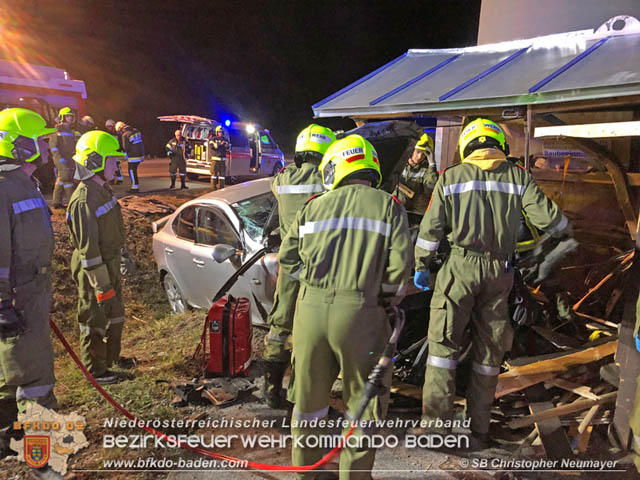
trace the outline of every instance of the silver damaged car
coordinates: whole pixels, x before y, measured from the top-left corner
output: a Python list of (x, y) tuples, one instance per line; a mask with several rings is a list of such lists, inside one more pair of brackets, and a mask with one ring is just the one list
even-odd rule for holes
[[(232, 186), (203, 195), (182, 205), (173, 213), (153, 223), (153, 252), (162, 283), (172, 310), (176, 313), (184, 312), (188, 307), (209, 309), (214, 296), (227, 280), (249, 259), (266, 245), (268, 239), (265, 234), (266, 225), (277, 225), (276, 199), (270, 189), (270, 179), (264, 178)], [(250, 298), (252, 322), (257, 325), (264, 324), (273, 302), (278, 267), (275, 253), (268, 253), (253, 265), (239, 278), (229, 292), (233, 296)]]

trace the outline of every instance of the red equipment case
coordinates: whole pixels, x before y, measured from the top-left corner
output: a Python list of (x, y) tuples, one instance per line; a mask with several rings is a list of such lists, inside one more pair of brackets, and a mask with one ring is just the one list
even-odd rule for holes
[(221, 298), (211, 306), (206, 318), (202, 342), (207, 342), (206, 333), (208, 332), (210, 351), (207, 359), (205, 351), (206, 373), (210, 376), (247, 376), (251, 364), (252, 340), (252, 328), (250, 310), (250, 300), (246, 298), (235, 298), (230, 295)]

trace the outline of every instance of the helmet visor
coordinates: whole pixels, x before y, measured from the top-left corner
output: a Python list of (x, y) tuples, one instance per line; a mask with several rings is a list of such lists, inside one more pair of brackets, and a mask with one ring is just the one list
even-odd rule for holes
[(40, 155), (40, 151), (37, 139), (19, 135), (13, 142), (14, 150), (14, 156), (19, 157), (16, 159), (26, 162), (30, 162), (36, 159)]

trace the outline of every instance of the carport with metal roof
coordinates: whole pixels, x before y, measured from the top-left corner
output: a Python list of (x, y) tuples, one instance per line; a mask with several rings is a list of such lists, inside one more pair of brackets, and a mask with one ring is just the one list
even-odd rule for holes
[[(465, 48), (433, 50), (411, 50), (312, 106), (315, 117), (351, 117), (356, 123), (377, 119), (416, 117), (436, 117), (439, 128), (449, 129), (450, 137), (457, 136), (457, 130), (469, 116), (483, 115), (519, 130), (524, 135), (524, 162), (529, 169), (529, 147), (535, 127), (560, 126), (577, 123), (592, 128), (604, 118), (615, 119), (599, 131), (612, 131), (619, 122), (622, 128), (616, 133), (592, 138), (615, 137), (609, 144), (569, 133), (553, 134), (564, 144), (588, 153), (606, 173), (567, 174), (567, 160), (564, 171), (532, 171), (537, 180), (554, 182), (564, 207), (570, 207), (572, 201), (581, 202), (587, 222), (595, 209), (613, 197), (611, 190), (592, 193), (605, 183), (612, 184), (617, 204), (611, 204), (611, 216), (605, 224), (607, 234), (613, 235), (618, 222), (614, 219), (616, 206), (622, 214), (627, 238), (637, 236), (639, 195), (630, 188), (640, 186), (640, 45), (640, 22), (633, 17), (617, 16), (595, 29)], [(620, 343), (615, 360), (623, 366), (623, 377), (615, 410), (614, 427), (624, 448), (629, 446), (629, 414), (635, 393), (635, 379), (640, 370), (632, 340), (635, 300), (638, 294), (637, 285), (629, 285), (625, 312), (619, 333)], [(568, 177), (574, 182), (573, 193), (566, 192), (565, 181)], [(451, 151), (447, 163), (456, 161)]]
[[(458, 126), (467, 116), (482, 115), (517, 126), (524, 134), (524, 160), (529, 167), (529, 142), (535, 126), (562, 125), (561, 113), (582, 112), (593, 117), (583, 123), (592, 123), (595, 112), (628, 112), (634, 121), (640, 119), (637, 111), (640, 107), (640, 21), (632, 17), (620, 16), (611, 19), (595, 30), (587, 30), (464, 48), (429, 50), (411, 50), (312, 106), (315, 117), (350, 117), (357, 121), (409, 117), (436, 117), (440, 126), (445, 120)], [(615, 154), (593, 140), (563, 137), (563, 142), (590, 153), (610, 176), (628, 230), (633, 235), (636, 229), (637, 210), (628, 183), (636, 184), (640, 178), (624, 174), (629, 166), (621, 163)]]

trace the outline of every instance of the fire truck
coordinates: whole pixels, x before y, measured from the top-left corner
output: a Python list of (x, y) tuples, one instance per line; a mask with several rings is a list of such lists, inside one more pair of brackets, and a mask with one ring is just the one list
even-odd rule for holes
[[(55, 126), (57, 114), (60, 108), (67, 106), (74, 110), (77, 119), (86, 114), (85, 106), (87, 95), (84, 81), (72, 79), (64, 69), (16, 62), (0, 60), (0, 109), (15, 107), (21, 107), (33, 110), (41, 114), (45, 119), (49, 127)], [(51, 189), (54, 180), (52, 161), (35, 173), (46, 189)]]

